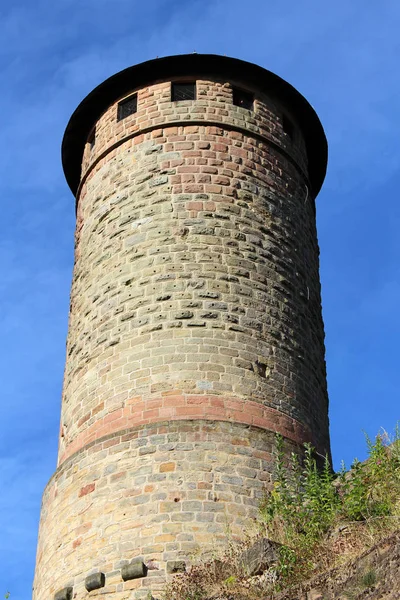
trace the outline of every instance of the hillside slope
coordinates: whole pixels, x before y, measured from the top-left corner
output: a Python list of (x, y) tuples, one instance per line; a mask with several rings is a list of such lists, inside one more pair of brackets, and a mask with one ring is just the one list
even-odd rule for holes
[(371, 548), (343, 566), (334, 568), (299, 586), (278, 595), (276, 600), (400, 600), (400, 529), (391, 535), (385, 538)]

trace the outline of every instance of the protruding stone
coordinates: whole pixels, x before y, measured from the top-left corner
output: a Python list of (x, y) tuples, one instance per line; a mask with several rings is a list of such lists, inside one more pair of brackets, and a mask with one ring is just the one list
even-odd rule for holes
[(241, 560), (245, 568), (248, 575), (252, 576), (261, 574), (278, 561), (278, 550), (281, 545), (266, 538), (262, 538), (257, 541), (241, 555)]
[(54, 596), (54, 600), (72, 600), (73, 587), (65, 587), (57, 592)]
[(172, 574), (184, 572), (186, 571), (186, 565), (185, 561), (168, 561), (167, 564), (167, 572), (168, 574)]
[(147, 576), (147, 566), (143, 563), (142, 559), (134, 559), (128, 564), (123, 566), (121, 570), (121, 576), (124, 581), (145, 577)]
[(85, 580), (85, 585), (86, 589), (88, 592), (101, 588), (105, 586), (105, 574), (101, 572), (97, 573), (95, 573), (87, 576)]
[(323, 600), (323, 596), (320, 590), (316, 589), (311, 589), (307, 594), (307, 600)]

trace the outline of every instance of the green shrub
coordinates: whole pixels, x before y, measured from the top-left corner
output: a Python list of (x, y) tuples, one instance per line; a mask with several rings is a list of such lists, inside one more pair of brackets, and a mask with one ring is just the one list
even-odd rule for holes
[(281, 543), (280, 558), (278, 569), (283, 579), (308, 571), (312, 566), (312, 553), (316, 544), (329, 528), (337, 512), (337, 508), (340, 502), (339, 496), (333, 484), (334, 477), (327, 456), (321, 469), (318, 468), (313, 447), (309, 444), (305, 444), (303, 465), (296, 454), (292, 454), (287, 464), (285, 460), (282, 437), (277, 435), (276, 452), (276, 464), (273, 490), (267, 494), (260, 508), (261, 516), (266, 528), (267, 536)]
[(370, 569), (362, 576), (361, 581), (361, 583), (364, 588), (369, 588), (375, 585), (377, 581), (377, 577), (376, 572), (374, 569)]
[(327, 456), (324, 461), (322, 467), (318, 464), (314, 450), (310, 444), (304, 444), (304, 456), (301, 464), (297, 455), (293, 454), (287, 460), (283, 447), (283, 438), (277, 435), (273, 489), (267, 493), (260, 507), (260, 515), (268, 537), (282, 544), (278, 569), (281, 582), (296, 581), (308, 575), (316, 568), (323, 545), (335, 524), (356, 522), (372, 524), (377, 518), (383, 520), (400, 515), (399, 503), (400, 495), (400, 434), (397, 426), (395, 435), (391, 438), (384, 432), (376, 436), (374, 442), (366, 436), (368, 451), (368, 460), (362, 463), (356, 459), (348, 472), (343, 464), (339, 475), (333, 474)]
[(400, 442), (399, 429), (397, 426), (395, 434), (391, 439), (385, 432), (377, 435), (373, 442), (366, 434), (368, 450), (368, 460), (362, 463), (356, 459), (353, 463), (349, 472), (347, 474), (343, 464), (339, 477), (342, 502), (341, 511), (343, 517), (349, 520), (362, 521), (375, 517), (383, 517), (395, 514), (400, 490)]

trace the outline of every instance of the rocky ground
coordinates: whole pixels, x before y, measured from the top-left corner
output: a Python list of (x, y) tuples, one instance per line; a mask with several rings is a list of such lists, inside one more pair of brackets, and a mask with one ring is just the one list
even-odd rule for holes
[(298, 587), (280, 594), (276, 600), (395, 600), (400, 599), (400, 529), (381, 541), (360, 556), (345, 565), (326, 572)]

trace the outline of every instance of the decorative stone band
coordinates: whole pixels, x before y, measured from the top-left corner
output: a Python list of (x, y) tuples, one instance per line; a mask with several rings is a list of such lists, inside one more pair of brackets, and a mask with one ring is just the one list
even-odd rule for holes
[(314, 443), (311, 433), (308, 428), (295, 419), (273, 408), (264, 406), (257, 402), (229, 396), (205, 395), (193, 395), (168, 392), (165, 396), (151, 398), (133, 397), (126, 402), (126, 406), (109, 413), (103, 418), (99, 419), (80, 433), (67, 445), (59, 460), (59, 466), (73, 454), (87, 445), (105, 436), (137, 426), (159, 423), (164, 421), (193, 420), (228, 421), (253, 426), (280, 434), (298, 444), (306, 442)]
[(130, 134), (125, 136), (104, 149), (89, 165), (82, 175), (76, 194), (76, 199), (78, 199), (82, 188), (88, 177), (97, 164), (103, 160), (108, 154), (131, 139), (140, 138), (146, 134), (156, 130), (163, 130), (176, 127), (191, 127), (195, 126), (212, 127), (219, 129), (240, 133), (246, 137), (251, 137), (263, 143), (272, 147), (283, 155), (299, 172), (304, 179), (309, 190), (311, 186), (308, 176), (288, 151), (273, 140), (256, 131), (239, 126), (224, 122), (204, 120), (188, 120), (184, 122), (180, 121), (174, 121), (163, 123), (162, 125), (158, 124), (143, 128)]

